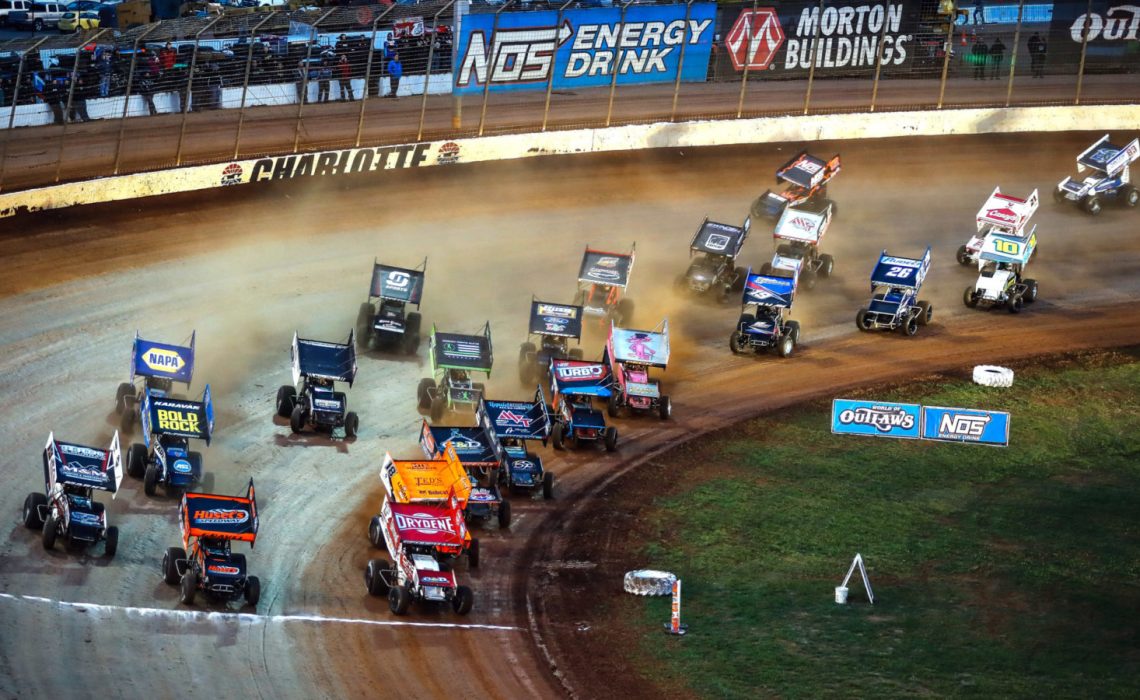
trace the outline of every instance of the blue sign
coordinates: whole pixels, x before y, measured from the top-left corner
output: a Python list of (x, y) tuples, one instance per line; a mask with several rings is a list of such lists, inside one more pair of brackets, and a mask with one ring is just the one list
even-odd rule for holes
[(674, 82), (680, 69), (683, 81), (702, 82), (706, 79), (715, 28), (716, 3), (696, 3), (692, 4), (631, 6), (624, 10), (617, 8), (574, 9), (560, 12), (552, 11), (470, 14), (463, 17), (457, 45), (454, 78), (454, 94), (481, 94), (489, 82), (492, 91), (522, 90), (569, 89), (609, 86), (616, 71), (618, 85)]
[(932, 407), (923, 407), (923, 421), (922, 438), (930, 440), (977, 443), (991, 445), (1009, 446), (1009, 425), (1010, 415), (1005, 412), (967, 409)]
[(189, 384), (192, 378), (194, 354), (194, 348), (171, 345), (149, 341), (136, 337), (133, 350), (133, 374), (146, 377), (161, 377)]
[(833, 400), (831, 424), (833, 433), (898, 438), (916, 439), (920, 437), (921, 427), (921, 405), (842, 399)]

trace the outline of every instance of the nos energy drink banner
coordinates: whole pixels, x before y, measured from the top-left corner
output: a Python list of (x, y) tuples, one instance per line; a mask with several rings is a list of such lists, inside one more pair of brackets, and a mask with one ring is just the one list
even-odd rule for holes
[(1074, 72), (1079, 64), (1083, 37), (1087, 22), (1088, 44), (1086, 55), (1086, 69), (1106, 71), (1140, 69), (1140, 2), (1111, 2), (1103, 0), (1067, 0), (1054, 3), (1046, 56), (1047, 64), (1065, 68), (1067, 72)]
[[(454, 93), (459, 94), (482, 93), (489, 80), (492, 91), (545, 89), (553, 74), (553, 89), (569, 89), (610, 86), (616, 69), (618, 85), (675, 82), (679, 68), (684, 81), (705, 81), (713, 38), (716, 6), (713, 2), (687, 5), (630, 6), (622, 23), (622, 9), (588, 9), (510, 13), (464, 15), (456, 52)], [(682, 46), (685, 60), (681, 66)]]

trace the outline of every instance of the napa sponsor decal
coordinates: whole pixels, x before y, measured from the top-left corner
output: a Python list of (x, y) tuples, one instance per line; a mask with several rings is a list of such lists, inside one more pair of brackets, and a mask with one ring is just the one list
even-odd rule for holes
[(155, 376), (168, 377), (179, 381), (190, 382), (193, 361), (193, 349), (146, 342), (140, 339), (137, 343), (135, 351), (135, 372), (144, 376)]
[(867, 435), (881, 437), (916, 439), (921, 436), (921, 405), (842, 399), (834, 399), (832, 406), (831, 431), (838, 434)]
[(248, 521), (250, 516), (247, 511), (239, 509), (209, 509), (207, 510), (198, 510), (194, 511), (193, 519), (199, 524), (205, 526), (230, 525), (235, 525), (244, 523)]
[(492, 90), (545, 90), (608, 86), (616, 80), (617, 85), (673, 82), (679, 77), (685, 81), (705, 81), (712, 44), (716, 9), (715, 3), (686, 4), (583, 9), (511, 13), (486, 13), (465, 15), (458, 40), (454, 92), (458, 94), (480, 94), (488, 87)]
[(923, 421), (922, 438), (929, 440), (1008, 446), (1010, 414), (1005, 412), (971, 409), (932, 407), (923, 407)]

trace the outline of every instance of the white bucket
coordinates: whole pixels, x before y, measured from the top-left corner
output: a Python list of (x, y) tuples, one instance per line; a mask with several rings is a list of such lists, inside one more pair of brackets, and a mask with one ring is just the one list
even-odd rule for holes
[(849, 589), (845, 586), (837, 586), (835, 589), (835, 602), (838, 604), (846, 604), (848, 596)]

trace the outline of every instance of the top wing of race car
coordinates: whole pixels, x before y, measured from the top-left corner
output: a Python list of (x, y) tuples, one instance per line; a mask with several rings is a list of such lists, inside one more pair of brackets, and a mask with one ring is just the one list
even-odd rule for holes
[(987, 262), (1007, 263), (1023, 265), (1027, 264), (1036, 246), (1036, 235), (1031, 235), (1027, 238), (993, 233), (989, 233), (984, 239), (978, 254), (978, 263), (980, 268)]
[(1087, 168), (1102, 172), (1111, 177), (1116, 176), (1126, 166), (1140, 158), (1140, 139), (1135, 139), (1122, 148), (1108, 142), (1109, 137), (1107, 133), (1099, 140), (1077, 157), (1078, 170), (1082, 172)]
[(209, 445), (214, 427), (214, 414), (210, 386), (206, 385), (201, 401), (194, 401), (145, 395), (140, 411), (144, 440), (149, 447), (151, 434), (162, 435), (171, 435), (204, 440)]
[(696, 232), (691, 242), (691, 253), (702, 252), (714, 255), (723, 255), (734, 259), (738, 256), (743, 244), (749, 234), (751, 223), (751, 218), (746, 218), (742, 226), (738, 227), (726, 224), (711, 221), (706, 217)]
[(918, 290), (921, 286), (930, 267), (931, 251), (929, 245), (922, 258), (916, 259), (906, 258), (888, 255), (887, 251), (883, 250), (879, 259), (871, 274), (871, 290), (878, 286), (883, 286), (907, 288)]
[(609, 285), (623, 288), (627, 287), (635, 258), (636, 243), (629, 253), (615, 253), (596, 250), (587, 247), (584, 253), (578, 277), (579, 283), (589, 283)]
[(422, 294), (426, 271), (427, 257), (418, 268), (410, 269), (381, 264), (375, 260), (369, 294), (370, 298), (378, 298), (405, 302), (419, 306)]
[(196, 332), (192, 332), (188, 346), (180, 346), (161, 343), (142, 339), (137, 330), (132, 347), (131, 380), (138, 376), (164, 378), (190, 385), (193, 372)]
[(180, 525), (184, 543), (188, 544), (189, 539), (193, 537), (204, 537), (235, 540), (248, 542), (253, 546), (258, 532), (259, 522), (253, 480), (250, 479), (245, 497), (185, 492), (180, 503)]
[(102, 449), (58, 441), (54, 437), (54, 433), (50, 433), (45, 447), (44, 468), (45, 484), (50, 494), (56, 484), (69, 485), (106, 491), (115, 496), (121, 483), (123, 473), (119, 435), (116, 431), (108, 448)]
[(829, 160), (825, 161), (809, 154), (805, 151), (801, 151), (776, 171), (776, 182), (785, 181), (805, 189), (812, 189), (820, 187), (828, 183), (841, 169), (840, 154), (835, 155)]
[(1025, 199), (1001, 193), (1000, 187), (996, 187), (976, 216), (978, 231), (982, 231), (987, 225), (999, 227), (1004, 231), (1022, 237), (1024, 228), (1032, 216), (1038, 210), (1039, 200), (1038, 193), (1036, 189)]
[(442, 459), (424, 460), (395, 460), (387, 452), (380, 470), (380, 478), (389, 496), (397, 503), (445, 502), (453, 494), (464, 508), (471, 492), (472, 485), (469, 477), (458, 457), (453, 445), (445, 442)]
[(529, 333), (536, 335), (546, 335), (580, 339), (582, 331), (582, 306), (574, 305), (568, 305), (532, 300), (529, 324)]
[(796, 288), (796, 281), (795, 277), (771, 274), (767, 275), (755, 274), (749, 268), (745, 282), (742, 301), (742, 305), (757, 304), (763, 306), (783, 308), (791, 308)]
[(664, 319), (654, 330), (638, 330), (617, 328), (611, 320), (611, 330), (605, 351), (609, 358), (618, 363), (632, 363), (661, 368), (666, 368), (669, 359), (670, 349), (668, 330), (668, 320)]
[(525, 440), (546, 440), (550, 433), (551, 428), (547, 402), (540, 384), (537, 388), (533, 402), (491, 401), (483, 401), (483, 412), (493, 431), (500, 438), (513, 438)]
[(608, 398), (612, 392), (612, 378), (608, 364), (600, 362), (591, 362), (572, 360), (552, 359), (551, 364), (552, 389), (555, 394), (596, 396), (602, 398)]
[(469, 335), (440, 332), (433, 326), (429, 347), (429, 356), (435, 369), (452, 369), (481, 371), (490, 375), (493, 362), (493, 350), (489, 322), (487, 322), (479, 335)]
[(488, 431), (484, 425), (458, 427), (430, 425), (425, 419), (421, 428), (420, 444), (425, 457), (430, 460), (439, 460), (446, 445), (450, 444), (461, 462), (465, 467), (495, 468), (501, 464), (503, 456), (502, 448), (493, 432)]
[(832, 204), (828, 202), (815, 203), (808, 201), (795, 205), (789, 205), (783, 212), (775, 228), (773, 235), (774, 239), (781, 239), (818, 244), (828, 229), (831, 219)]
[[(462, 510), (454, 506), (454, 501), (448, 501), (442, 506), (418, 503), (398, 503), (385, 498), (381, 508), (380, 518), (382, 523), (389, 524), (395, 529), (398, 541), (404, 544), (446, 548), (462, 548), (465, 544), (467, 531)], [(386, 543), (393, 549), (396, 545), (396, 541)]]
[(299, 384), (302, 376), (346, 382), (351, 386), (357, 372), (357, 365), (355, 347), (355, 331), (351, 329), (346, 343), (338, 343), (299, 338), (295, 331), (291, 350), (294, 384)]

